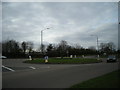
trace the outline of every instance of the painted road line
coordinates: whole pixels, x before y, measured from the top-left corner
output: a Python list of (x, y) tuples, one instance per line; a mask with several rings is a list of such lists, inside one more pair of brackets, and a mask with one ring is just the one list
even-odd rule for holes
[(31, 66), (28, 68), (35, 69), (37, 68)]
[(13, 72), (16, 71), (8, 67), (2, 65), (2, 67)]

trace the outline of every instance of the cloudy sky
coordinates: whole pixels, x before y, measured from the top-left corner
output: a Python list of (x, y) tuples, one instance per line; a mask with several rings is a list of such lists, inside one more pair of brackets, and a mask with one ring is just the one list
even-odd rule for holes
[[(69, 44), (73, 45), (74, 44), (78, 44), (86, 48), (90, 46), (96, 46), (96, 37), (90, 35), (97, 35), (99, 40), (99, 44), (101, 43), (114, 42), (117, 48), (118, 44), (118, 3), (116, 2), (3, 2), (2, 5), (2, 28), (3, 26), (2, 35), (2, 40), (11, 39), (13, 39), (20, 42), (25, 41), (32, 41), (35, 45), (36, 48), (40, 43), (40, 31), (43, 30), (43, 38), (44, 44), (54, 43), (55, 44), (59, 43), (62, 40), (66, 40)], [(50, 29), (46, 30), (45, 29), (50, 27)]]

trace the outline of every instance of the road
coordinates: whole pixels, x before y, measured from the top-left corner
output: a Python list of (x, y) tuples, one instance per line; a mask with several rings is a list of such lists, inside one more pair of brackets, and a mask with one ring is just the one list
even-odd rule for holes
[[(3, 79), (2, 86), (4, 88), (69, 88), (70, 86), (78, 83), (95, 77), (100, 76), (109, 72), (110, 72), (114, 71), (118, 69), (118, 62), (116, 63), (106, 63), (105, 61), (101, 63), (91, 64), (30, 64), (22, 63), (25, 59), (7, 59), (3, 61), (3, 65), (11, 68), (15, 70), (14, 72), (12, 71), (3, 72), (3, 76), (2, 81)], [(30, 67), (34, 67), (35, 68), (30, 68)]]

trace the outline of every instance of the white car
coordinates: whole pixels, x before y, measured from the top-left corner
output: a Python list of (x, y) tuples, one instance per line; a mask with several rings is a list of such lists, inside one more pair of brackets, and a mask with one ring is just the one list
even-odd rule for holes
[(4, 56), (0, 56), (0, 59), (6, 59), (8, 57)]

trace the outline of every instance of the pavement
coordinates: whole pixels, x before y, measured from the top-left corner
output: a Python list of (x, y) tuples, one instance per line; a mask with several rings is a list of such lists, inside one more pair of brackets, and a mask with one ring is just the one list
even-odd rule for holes
[[(100, 76), (113, 71), (118, 70), (118, 66), (119, 64), (118, 62), (114, 63), (106, 63), (106, 58), (105, 60), (104, 58), (102, 63), (86, 64), (33, 64), (21, 63), (27, 59), (4, 59), (2, 63), (3, 65), (2, 70), (3, 68), (2, 79), (2, 88), (68, 88), (73, 85), (84, 81), (95, 77)], [(4, 67), (4, 66), (8, 68), (13, 69), (11, 70), (7, 69), (6, 71)], [(13, 70), (15, 71), (12, 71)]]

